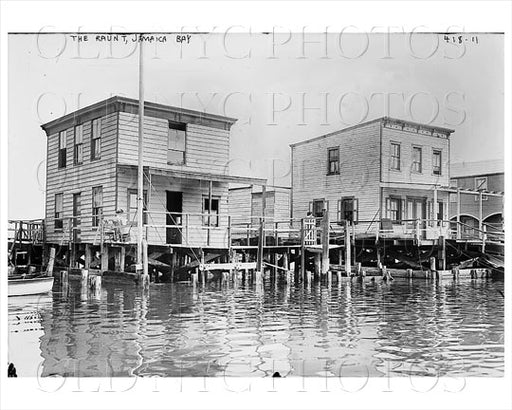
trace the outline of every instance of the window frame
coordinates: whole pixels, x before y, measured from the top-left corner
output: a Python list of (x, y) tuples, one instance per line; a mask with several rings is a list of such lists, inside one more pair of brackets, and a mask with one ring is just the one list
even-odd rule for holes
[[(348, 219), (352, 224), (357, 225), (359, 216), (358, 202), (358, 198), (354, 196), (343, 196), (338, 200), (337, 213), (337, 221), (339, 225), (343, 224), (346, 219), (345, 216), (347, 211), (345, 209), (342, 205), (348, 201), (352, 201), (352, 219)], [(342, 215), (342, 211), (344, 209), (345, 215)]]
[[(127, 188), (127, 210), (126, 217), (129, 224), (133, 223), (132, 219), (130, 203), (130, 199), (131, 195), (135, 195), (137, 200), (138, 190), (133, 188)], [(143, 223), (145, 226), (148, 222), (148, 214), (147, 214), (149, 202), (148, 201), (148, 192), (145, 188), (143, 191)], [(139, 204), (136, 203), (136, 213)]]
[[(102, 125), (103, 121), (101, 116), (92, 120), (91, 121), (91, 148), (90, 157), (91, 161), (93, 161), (101, 159), (101, 155)], [(94, 124), (98, 124), (97, 126)]]
[[(340, 173), (340, 151), (339, 147), (329, 147), (331, 148), (327, 148), (327, 175), (339, 175)], [(336, 158), (335, 160), (331, 160), (331, 152), (335, 152), (334, 151), (337, 153)], [(331, 163), (336, 165), (335, 169), (333, 172), (331, 169)]]
[[(325, 198), (315, 198), (311, 203), (311, 211), (313, 215), (313, 217), (318, 218), (324, 217), (323, 216), (323, 210), (326, 209), (327, 209), (327, 200), (326, 202)], [(315, 203), (320, 203), (321, 201), (322, 205), (321, 213), (317, 214), (315, 211)]]
[[(74, 127), (74, 135), (73, 156), (73, 161), (74, 165), (79, 165), (83, 164), (83, 124), (79, 124)], [(78, 157), (78, 151), (79, 153), (78, 147), (80, 147), (80, 160)], [(80, 135), (80, 140), (78, 143), (77, 139), (77, 135)], [(80, 130), (80, 133), (77, 133), (77, 130)]]
[[(221, 196), (211, 196), (212, 202), (212, 209), (215, 200), (217, 204), (217, 208), (216, 213), (209, 212), (207, 208), (207, 203), (209, 209), (209, 195), (202, 195), (202, 225), (209, 227), (219, 227), (220, 219), (220, 208)], [(214, 219), (214, 223), (212, 223), (212, 219)]]
[[(63, 219), (64, 199), (64, 195), (61, 191), (60, 193), (56, 193), (54, 197), (54, 231), (59, 232), (63, 231), (64, 223), (63, 225), (64, 217)], [(57, 206), (58, 202), (57, 200), (58, 196), (60, 199), (60, 211), (58, 211)]]
[[(402, 214), (403, 216), (403, 200), (400, 196), (389, 195), (388, 197), (389, 205), (388, 209), (386, 211), (387, 216), (391, 221), (392, 224), (401, 224), (403, 221)], [(395, 200), (397, 204), (396, 214), (397, 213), (398, 218), (395, 219), (391, 217), (391, 212), (396, 212), (391, 209), (392, 208), (392, 204)]]
[[(395, 141), (391, 141), (390, 144), (390, 167), (389, 169), (393, 171), (401, 171), (401, 143)], [(394, 166), (394, 162), (395, 158), (398, 158), (398, 166), (396, 169)], [(398, 147), (398, 157), (395, 156), (394, 147)]]
[[(411, 161), (412, 159), (411, 168), (411, 172), (413, 172), (419, 174), (423, 173), (423, 147), (415, 145), (412, 146), (412, 150)], [(415, 152), (419, 152), (419, 162), (415, 161), (414, 154)], [(419, 170), (415, 170), (415, 164), (419, 163)]]
[[(442, 158), (442, 149), (434, 148), (432, 150), (432, 175), (438, 176), (442, 176), (443, 175)], [(436, 154), (439, 154), (439, 173), (436, 173), (436, 167), (434, 161), (435, 156), (436, 158)]]
[[(474, 177), (474, 183), (475, 191), (488, 191), (488, 177), (486, 176), (476, 176), (478, 177)], [(478, 181), (476, 180), (483, 179), (485, 180), (485, 188), (478, 188), (477, 182)], [(482, 201), (484, 201), (488, 200), (488, 196), (484, 194), (482, 196)], [(479, 199), (480, 195), (474, 195), (474, 201), (479, 201)]]
[[(186, 165), (187, 137), (188, 132), (187, 131), (187, 124), (185, 123), (175, 122), (168, 120), (167, 139), (167, 165)], [(184, 145), (183, 150), (174, 149), (169, 147), (170, 145), (170, 130), (181, 131), (184, 133)], [(182, 153), (182, 161), (171, 161), (169, 158), (169, 152)]]
[[(91, 199), (92, 217), (92, 227), (95, 228), (99, 227), (103, 218), (103, 202), (104, 204), (103, 197), (103, 186), (93, 186), (92, 189)], [(95, 192), (98, 192), (98, 188), (101, 193), (101, 206), (97, 207), (93, 206), (95, 205)]]
[(67, 130), (63, 130), (59, 132), (58, 137), (59, 138), (58, 145), (58, 167), (59, 169), (66, 168), (67, 162)]

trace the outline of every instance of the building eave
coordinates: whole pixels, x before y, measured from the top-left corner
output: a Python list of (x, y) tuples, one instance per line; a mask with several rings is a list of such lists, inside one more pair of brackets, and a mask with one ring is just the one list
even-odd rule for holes
[(449, 137), (454, 130), (438, 126), (419, 123), (411, 121), (394, 118), (385, 116), (386, 117), (381, 117), (351, 126), (326, 134), (302, 141), (297, 142), (289, 144), (290, 147), (293, 148), (297, 146), (306, 144), (310, 143), (339, 134), (340, 133), (349, 131), (378, 122), (384, 123), (385, 122), (393, 122), (403, 124), (409, 126), (418, 128), (427, 129), (445, 134)]
[[(114, 96), (77, 110), (41, 125), (41, 128), (49, 135), (95, 118), (117, 112), (125, 112), (133, 114), (138, 114), (138, 100), (120, 96)], [(196, 124), (228, 130), (238, 120), (234, 118), (177, 107), (146, 101), (144, 105), (145, 112), (145, 116), (158, 118), (162, 118), (174, 121)]]

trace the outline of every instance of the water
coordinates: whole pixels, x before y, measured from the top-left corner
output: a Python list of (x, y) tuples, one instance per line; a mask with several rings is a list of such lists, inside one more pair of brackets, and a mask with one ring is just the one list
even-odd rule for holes
[(504, 376), (504, 300), (499, 291), (504, 291), (504, 283), (484, 279), (436, 282), (424, 280), (395, 280), (391, 283), (346, 281), (338, 283), (334, 277), (332, 283), (277, 285), (267, 278), (263, 285), (207, 282), (205, 286), (185, 283), (167, 284), (152, 284), (146, 292), (130, 283), (104, 283), (100, 293), (95, 294), (82, 288), (79, 281), (71, 281), (66, 285), (55, 283), (52, 293), (37, 297), (9, 298), (9, 360), (17, 366), (18, 376), (150, 376), (269, 376), (278, 370), (282, 376), (385, 376), (438, 376)]

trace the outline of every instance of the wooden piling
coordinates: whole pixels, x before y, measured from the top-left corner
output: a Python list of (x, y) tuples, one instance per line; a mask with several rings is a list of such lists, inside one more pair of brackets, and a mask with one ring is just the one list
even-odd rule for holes
[(89, 271), (88, 269), (81, 269), (81, 283), (82, 287), (86, 287), (88, 283)]
[(258, 240), (257, 256), (256, 267), (256, 271), (260, 273), (262, 273), (263, 265), (263, 255), (264, 233), (264, 219), (260, 217), (260, 222)]
[(301, 246), (300, 255), (301, 259), (300, 264), (300, 277), (302, 281), (304, 280), (306, 269), (306, 257), (305, 236), (305, 222), (303, 217), (301, 220)]
[(53, 272), (55, 259), (56, 251), (55, 247), (51, 247), (53, 248), (50, 248), (50, 253), (49, 260), (47, 268), (47, 276), (53, 276)]
[(330, 229), (329, 214), (328, 210), (324, 208), (322, 219), (322, 234), (321, 239), (322, 243), (321, 266), (321, 275), (326, 274), (329, 270), (330, 266), (329, 251), (329, 233)]
[(89, 275), (88, 278), (88, 285), (89, 289), (95, 292), (100, 292), (101, 289), (102, 279), (101, 275)]
[(317, 276), (321, 274), (322, 268), (321, 263), (322, 265), (322, 255), (319, 253), (314, 253), (314, 272), (315, 276)]
[(437, 270), (436, 263), (436, 258), (434, 257), (430, 257), (429, 259), (430, 265), (430, 269), (431, 271), (435, 271)]
[(103, 247), (101, 255), (101, 271), (104, 272), (108, 270), (109, 249), (109, 246), (105, 244)]
[(345, 224), (345, 272), (348, 277), (350, 277), (351, 273), (351, 235), (349, 227), (349, 223), (346, 219)]
[(446, 243), (445, 238), (444, 236), (440, 236), (438, 240), (438, 259), (439, 270), (446, 270)]
[(85, 256), (84, 267), (87, 269), (89, 269), (92, 261), (92, 248), (91, 244), (85, 244)]

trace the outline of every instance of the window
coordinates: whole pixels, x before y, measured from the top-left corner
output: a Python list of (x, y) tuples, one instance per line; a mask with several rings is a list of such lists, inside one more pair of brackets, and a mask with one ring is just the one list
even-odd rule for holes
[(103, 215), (103, 197), (102, 186), (92, 187), (92, 226), (95, 227), (99, 226), (101, 220)]
[(55, 221), (55, 230), (62, 230), (63, 228), (63, 195), (64, 194), (60, 193), (55, 195), (55, 211), (54, 215)]
[[(475, 180), (475, 190), (484, 190), (484, 191), (488, 190), (488, 181), (487, 177), (476, 177)], [(479, 195), (474, 195), (474, 199), (475, 201), (479, 201), (480, 200)], [(488, 200), (488, 196), (486, 195), (482, 195), (482, 200)]]
[(402, 208), (402, 202), (401, 198), (393, 197), (389, 197), (387, 201), (387, 215), (389, 219), (391, 219), (392, 222), (397, 223), (401, 222)]
[(312, 211), (314, 217), (323, 217), (323, 211), (325, 208), (326, 207), (324, 199), (315, 199), (312, 203), (312, 207), (311, 211)]
[(332, 148), (328, 149), (328, 175), (337, 174), (339, 174), (339, 148)]
[(58, 164), (58, 168), (65, 168), (66, 166), (66, 131), (61, 131), (59, 134), (59, 143)]
[(80, 218), (81, 212), (81, 193), (76, 193), (74, 194), (73, 195), (73, 239), (76, 243), (77, 242), (79, 241), (80, 233), (80, 229), (78, 228), (81, 222)]
[(342, 197), (338, 202), (338, 215), (337, 219), (340, 224), (344, 221), (348, 221), (352, 223), (357, 223), (358, 219), (358, 200), (353, 197)]
[(399, 143), (391, 143), (391, 169), (394, 170), (400, 170), (401, 154), (400, 150), (401, 148)]
[(203, 214), (209, 214), (207, 215), (203, 215), (203, 225), (208, 226), (212, 226), (219, 227), (219, 198), (212, 198), (211, 203), (211, 212), (209, 206), (209, 196), (203, 196)]
[(422, 148), (420, 147), (413, 147), (412, 154), (412, 171), (420, 173), (422, 172)]
[(73, 216), (74, 226), (76, 226), (80, 224), (81, 206), (81, 193), (77, 193), (73, 194)]
[(77, 165), (82, 164), (83, 160), (83, 125), (76, 125), (74, 131), (74, 164)]
[(179, 165), (183, 165), (185, 162), (186, 136), (186, 124), (169, 122), (168, 135), (168, 141), (167, 160), (168, 164)]
[(433, 168), (433, 174), (436, 175), (441, 175), (442, 173), (442, 154), (440, 150), (433, 150), (433, 156), (432, 160)]
[(98, 119), (93, 120), (91, 126), (92, 130), (91, 131), (91, 160), (101, 159), (101, 139), (102, 123), (101, 118), (96, 118)]
[[(136, 217), (138, 208), (137, 199), (137, 195), (138, 191), (133, 189), (128, 189), (128, 213), (127, 217), (129, 222), (136, 223)], [(147, 203), (148, 205), (147, 196), (147, 192), (145, 189), (143, 192), (143, 224), (147, 224)]]
[(475, 179), (475, 190), (487, 190), (487, 177), (478, 177), (476, 178)]

